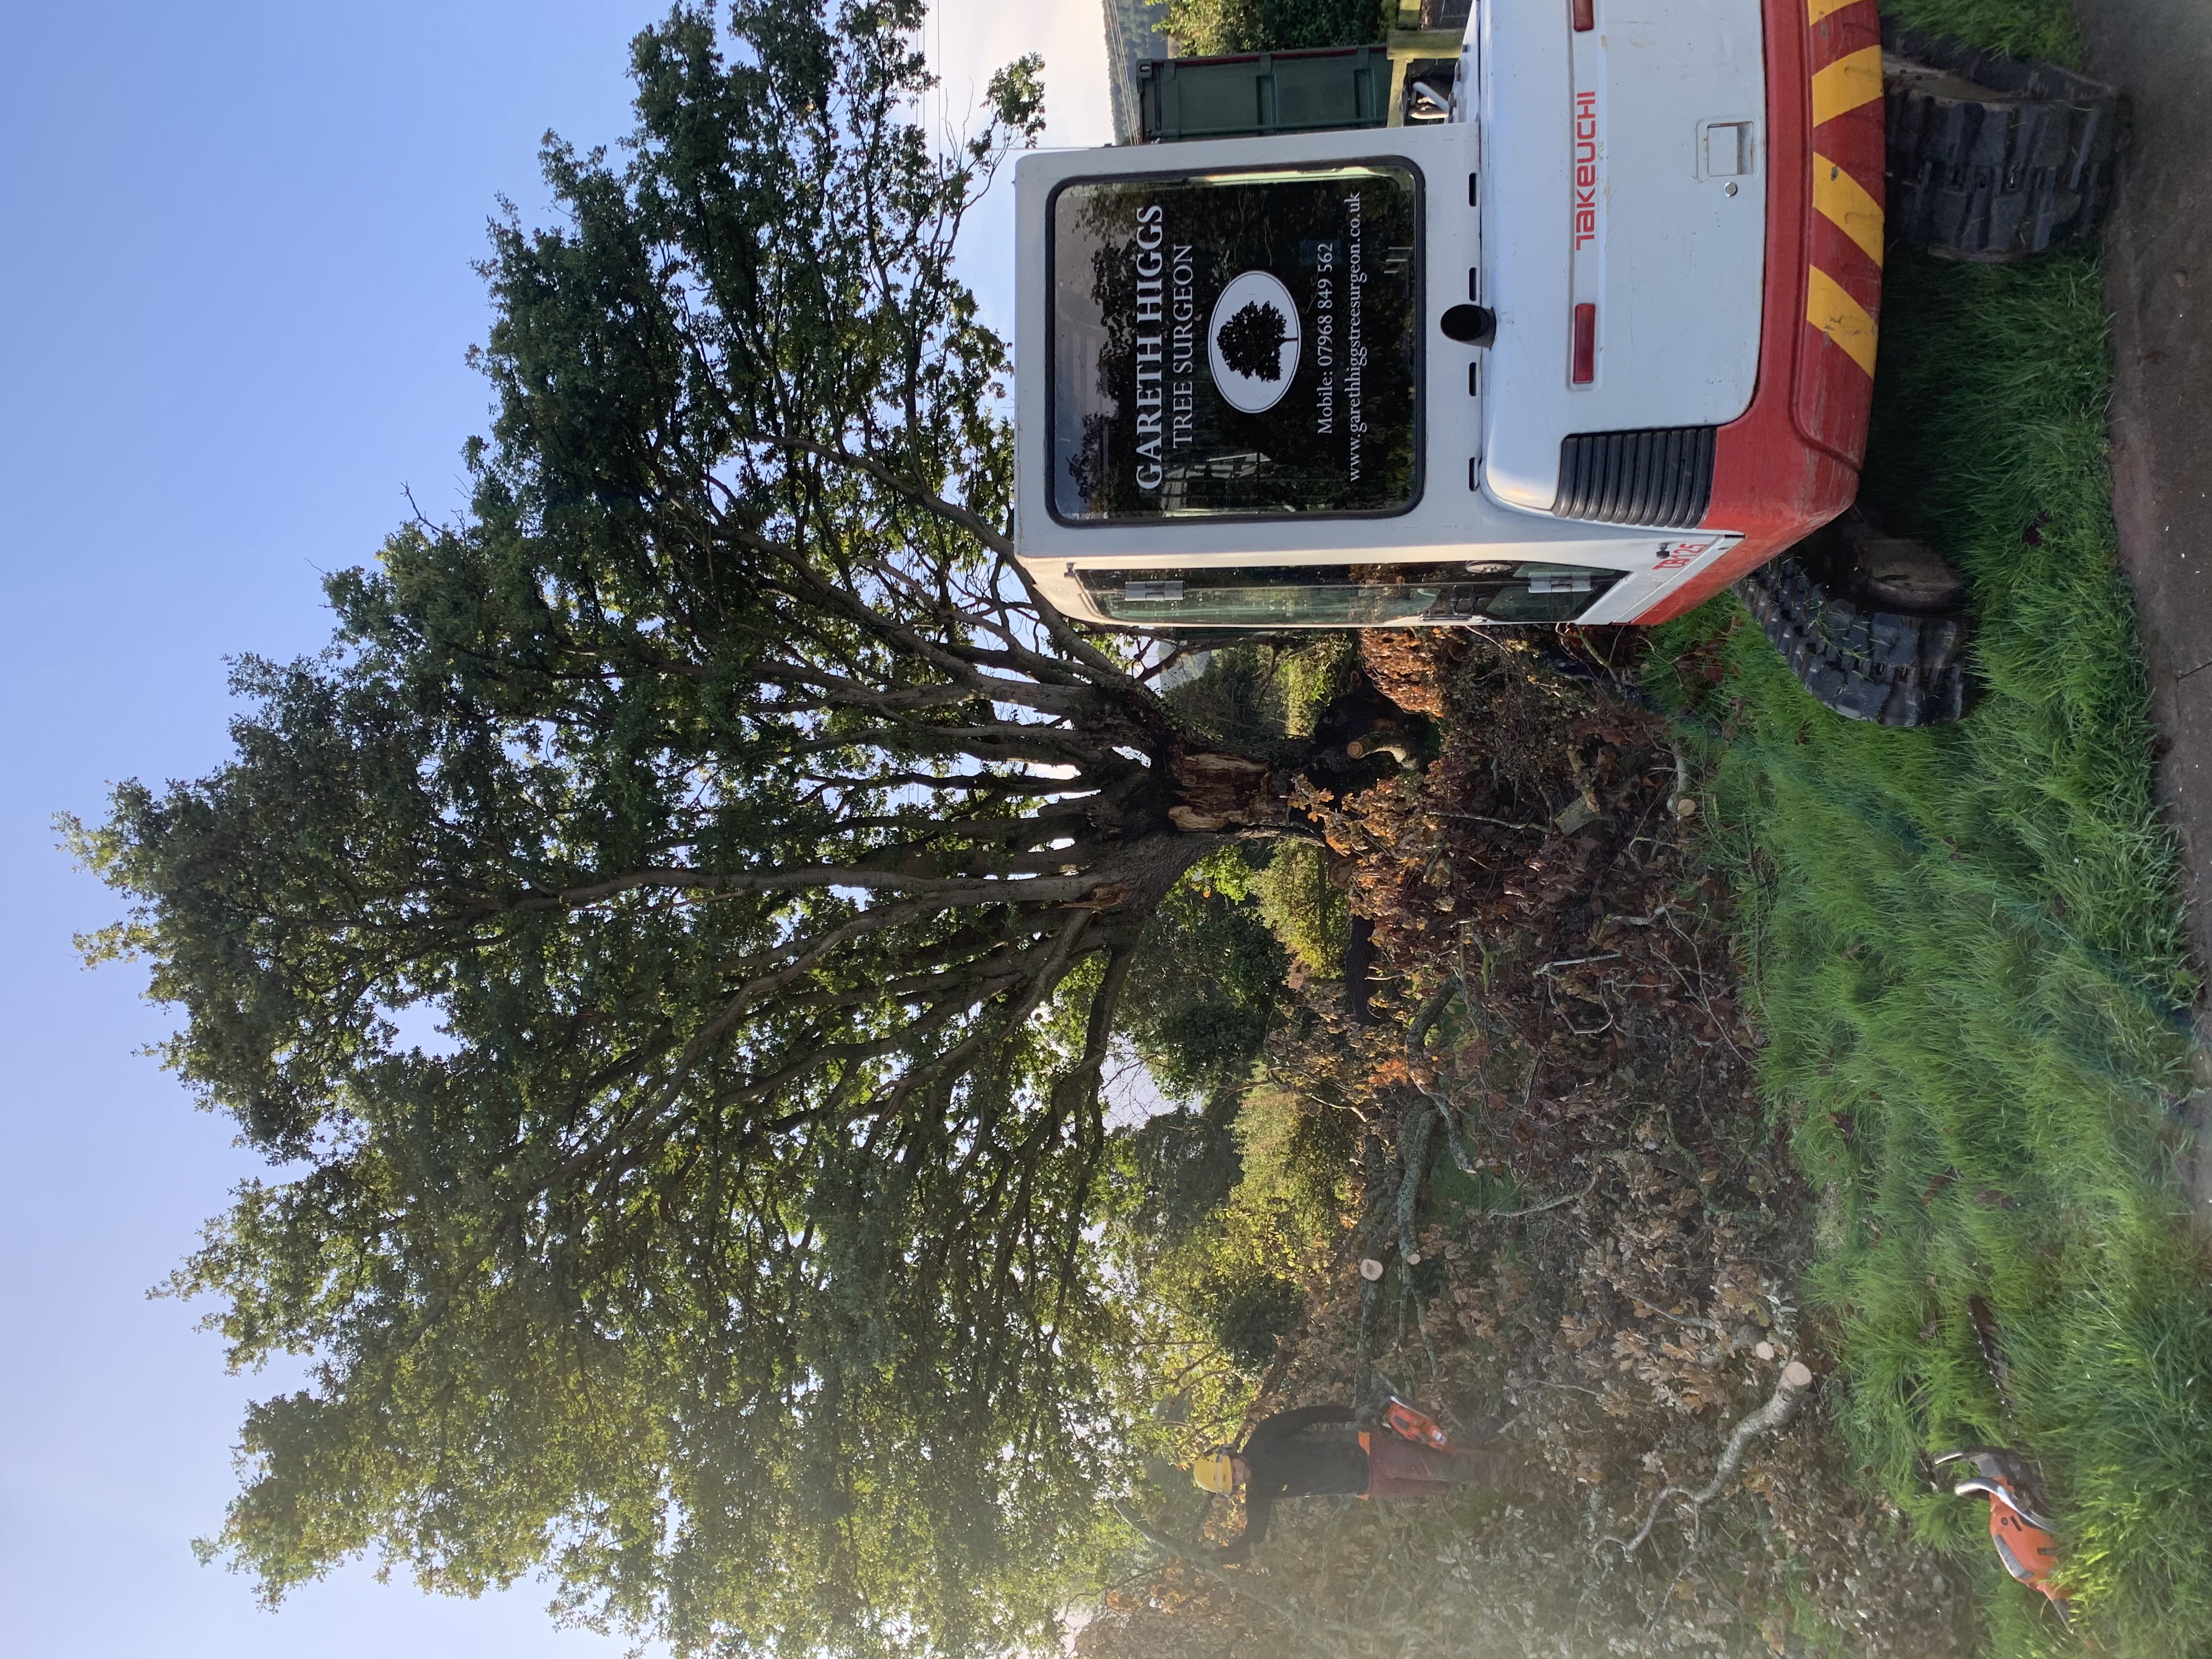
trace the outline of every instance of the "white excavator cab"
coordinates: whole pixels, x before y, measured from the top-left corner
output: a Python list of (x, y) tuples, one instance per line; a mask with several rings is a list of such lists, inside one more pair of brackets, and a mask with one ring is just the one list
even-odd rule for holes
[[(1548, 6), (1478, 6), (1458, 57), (1407, 82), (1409, 124), (1285, 130), (1274, 84), (1291, 85), (1288, 57), (1234, 60), (1258, 95), (1261, 133), (1029, 155), (1018, 164), (1018, 551), (1048, 593), (1070, 614), (1109, 625), (1254, 628), (1655, 621), (1679, 612), (1849, 505), (1866, 425), (1880, 272), (1881, 59), (1871, 0), (1808, 11), (1803, 0), (1565, 0)], [(1217, 130), (1166, 73), (1147, 92), (1179, 131)], [(1835, 229), (1862, 261), (1841, 274), (1814, 267), (1815, 223)], [(1874, 221), (1838, 228), (1829, 211), (1847, 175)]]

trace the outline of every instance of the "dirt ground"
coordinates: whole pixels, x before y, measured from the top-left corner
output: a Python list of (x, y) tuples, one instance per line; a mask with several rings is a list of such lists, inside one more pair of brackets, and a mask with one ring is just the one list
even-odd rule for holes
[[(2212, 6), (2172, 0), (2075, 0), (2094, 72), (2130, 97), (2134, 143), (2123, 161), (2118, 199), (2105, 231), (2106, 301), (2113, 319), (2115, 374), (2112, 426), (2115, 512), (2122, 562), (2136, 591), (2156, 720), (2164, 741), (2160, 783), (2184, 842), (2193, 944), (2200, 963), (2212, 963)], [(2212, 1157), (2199, 1158), (2196, 1176), (2199, 1199), (2212, 1206)]]

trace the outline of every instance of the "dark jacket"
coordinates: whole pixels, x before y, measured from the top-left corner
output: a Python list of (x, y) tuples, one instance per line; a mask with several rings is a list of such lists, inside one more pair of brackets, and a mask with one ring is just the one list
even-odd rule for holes
[(1274, 1414), (1257, 1423), (1237, 1453), (1249, 1465), (1250, 1475), (1246, 1490), (1246, 1522), (1241, 1535), (1218, 1553), (1224, 1562), (1241, 1561), (1266, 1534), (1273, 1503), (1278, 1499), (1314, 1495), (1362, 1495), (1368, 1490), (1369, 1459), (1350, 1427), (1355, 1415), (1349, 1405), (1323, 1404)]

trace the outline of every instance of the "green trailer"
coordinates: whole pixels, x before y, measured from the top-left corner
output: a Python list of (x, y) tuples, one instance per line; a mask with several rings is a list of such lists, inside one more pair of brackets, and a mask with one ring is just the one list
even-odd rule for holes
[(1322, 131), (1383, 126), (1387, 124), (1393, 74), (1389, 52), (1382, 45), (1146, 62), (1137, 67), (1142, 138), (1146, 143), (1285, 135)]

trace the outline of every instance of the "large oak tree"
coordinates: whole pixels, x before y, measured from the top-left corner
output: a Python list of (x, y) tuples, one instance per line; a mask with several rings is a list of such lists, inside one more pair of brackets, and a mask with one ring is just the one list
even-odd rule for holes
[(461, 1592), (548, 1570), (572, 1613), (699, 1650), (854, 1652), (998, 1650), (1048, 1625), (1112, 1470), (1116, 1301), (1103, 1291), (1095, 1226), (1113, 1169), (1097, 1085), (1145, 921), (1196, 857), (1285, 819), (1281, 758), (1222, 751), (1182, 729), (1119, 644), (1080, 634), (1037, 595), (1010, 558), (1004, 349), (950, 268), (962, 218), (1006, 153), (1040, 130), (1035, 61), (1000, 72), (986, 125), (947, 158), (920, 131), (919, 0), (845, 0), (827, 16), (789, 0), (741, 0), (726, 21), (684, 9), (635, 44), (638, 131), (618, 158), (547, 143), (558, 228), (497, 222), (486, 270), (496, 317), (480, 359), (497, 399), (459, 520), (408, 524), (368, 568), (330, 581), (337, 635), (319, 658), (241, 665), (234, 758), (198, 782), (124, 788), (81, 850), (136, 906), (94, 949), (149, 959), (155, 994), (184, 1012), (168, 1060), (273, 1166), (212, 1225), (176, 1288), (211, 1297), (236, 1364), (306, 1355), (310, 1385), (256, 1405), (244, 1429), (244, 1488), (212, 1550), (257, 1575), (270, 1596), (361, 1552)]

